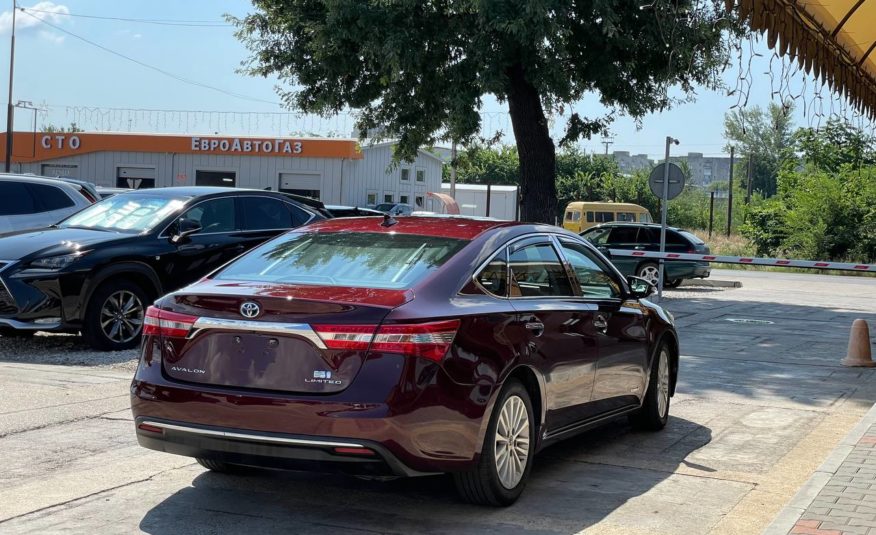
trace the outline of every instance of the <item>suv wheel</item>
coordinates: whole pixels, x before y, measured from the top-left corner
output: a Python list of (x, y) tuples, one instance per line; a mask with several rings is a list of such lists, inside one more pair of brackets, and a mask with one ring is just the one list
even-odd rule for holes
[(499, 396), (488, 426), (485, 441), (476, 467), (469, 472), (454, 473), (454, 480), (460, 496), (466, 501), (477, 504), (503, 506), (510, 505), (516, 501), (523, 491), (531, 468), (535, 442), (535, 430), (532, 405), (526, 390), (520, 382), (512, 380), (507, 383)]
[(639, 266), (636, 271), (636, 276), (645, 279), (654, 286), (658, 286), (659, 276), (659, 267), (656, 263), (650, 262), (646, 262)]
[(146, 304), (148, 300), (146, 292), (135, 283), (124, 280), (111, 280), (104, 283), (93, 293), (87, 306), (82, 333), (87, 343), (97, 350), (122, 350), (136, 347), (139, 342), (144, 320)]

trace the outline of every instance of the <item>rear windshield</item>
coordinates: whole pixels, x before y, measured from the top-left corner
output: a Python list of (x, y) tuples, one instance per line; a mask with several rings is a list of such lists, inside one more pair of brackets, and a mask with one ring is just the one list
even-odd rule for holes
[(317, 233), (293, 232), (264, 244), (230, 265), (214, 277), (218, 280), (257, 281), (292, 284), (331, 285), (387, 289), (406, 289), (438, 268), (469, 242), (463, 240), (400, 234), (368, 233)]

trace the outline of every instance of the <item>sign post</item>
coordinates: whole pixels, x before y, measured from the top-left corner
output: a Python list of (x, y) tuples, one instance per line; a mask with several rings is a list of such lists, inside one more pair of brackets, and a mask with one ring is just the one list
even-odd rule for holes
[[(649, 184), (653, 193), (661, 198), (661, 219), (660, 252), (665, 253), (668, 201), (678, 196), (684, 188), (684, 174), (678, 166), (669, 162), (671, 144), (680, 144), (677, 139), (667, 136), (666, 140), (665, 157), (664, 163), (655, 167), (649, 178)], [(665, 263), (662, 256), (659, 261), (658, 279), (657, 283), (658, 289), (658, 300), (662, 300), (662, 295), (664, 284)]]

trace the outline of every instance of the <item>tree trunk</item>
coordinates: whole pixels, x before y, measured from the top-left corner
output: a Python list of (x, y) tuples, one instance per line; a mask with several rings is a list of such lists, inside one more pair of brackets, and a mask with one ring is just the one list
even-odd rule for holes
[(506, 70), (509, 81), (508, 97), (509, 109), (519, 157), (520, 173), (521, 221), (555, 224), (557, 215), (556, 172), (556, 160), (555, 147), (548, 130), (548, 126), (538, 91), (525, 77), (525, 72), (521, 64), (516, 64)]

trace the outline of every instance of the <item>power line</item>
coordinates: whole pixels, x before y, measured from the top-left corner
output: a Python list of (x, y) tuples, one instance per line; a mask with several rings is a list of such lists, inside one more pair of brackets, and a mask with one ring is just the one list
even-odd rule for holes
[(154, 71), (176, 80), (187, 84), (215, 91), (230, 96), (241, 99), (257, 102), (279, 105), (279, 103), (239, 94), (200, 82), (182, 77), (157, 67), (138, 60), (106, 47), (81, 36), (66, 30), (39, 17), (23, 10), (23, 13), (54, 29), (93, 46), (113, 55)]
[(233, 24), (212, 20), (184, 20), (162, 19), (153, 19), (131, 18), (100, 16), (94, 15), (78, 14), (21, 7), (19, 9), (25, 12), (45, 13), (57, 16), (62, 16), (91, 19), (130, 22), (158, 25), (173, 26), (196, 27), (231, 27)]

